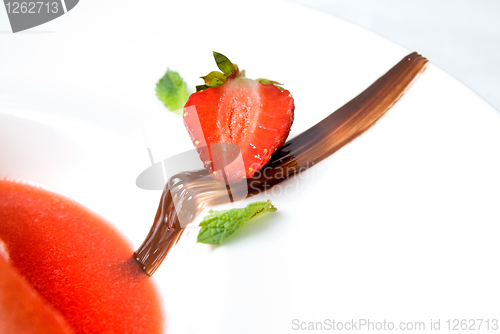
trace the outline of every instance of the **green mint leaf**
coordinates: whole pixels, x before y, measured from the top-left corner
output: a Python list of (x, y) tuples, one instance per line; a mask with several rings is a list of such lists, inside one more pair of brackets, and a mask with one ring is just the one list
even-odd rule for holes
[(216, 211), (210, 210), (208, 215), (201, 221), (200, 225), (202, 227), (198, 235), (197, 242), (216, 245), (219, 245), (226, 241), (233, 233), (247, 222), (247, 221), (256, 216), (266, 212), (274, 212), (277, 210), (269, 200), (268, 201), (256, 202), (247, 205), (247, 207), (221, 211)]
[(167, 71), (163, 77), (159, 81), (156, 86), (156, 92), (158, 97), (164, 104), (168, 109), (180, 115), (182, 114), (182, 109), (187, 101), (189, 95), (187, 91), (186, 84), (177, 72), (167, 69)]

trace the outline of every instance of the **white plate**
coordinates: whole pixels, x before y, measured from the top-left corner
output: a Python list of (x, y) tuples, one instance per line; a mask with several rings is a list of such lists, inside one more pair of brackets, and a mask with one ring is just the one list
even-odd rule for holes
[[(482, 99), (431, 63), (415, 84), (378, 124), (353, 142), (309, 171), (304, 177), (288, 182), (287, 194), (274, 191), (252, 199), (271, 199), (279, 211), (251, 224), (231, 242), (217, 248), (195, 243), (196, 233), (184, 236), (155, 275), (165, 299), (171, 333), (295, 333), (302, 322), (354, 321), (423, 322), (428, 332), (432, 321), (441, 320), (441, 330), (446, 329), (446, 319), (493, 319), (500, 314), (499, 226), (500, 222), (500, 114)], [(161, 192), (141, 190), (135, 186), (135, 178), (151, 164), (147, 149), (151, 147), (155, 161), (192, 148), (180, 118), (166, 111), (154, 95), (155, 84), (168, 66), (182, 74), (191, 88), (200, 83), (198, 77), (216, 69), (210, 51), (220, 51), (246, 70), (249, 77), (266, 77), (284, 82), (296, 100), (296, 117), (291, 136), (302, 132), (350, 100), (410, 52), (368, 32), (327, 15), (282, 1), (244, 3), (195, 1), (185, 2), (125, 3), (114, 0), (99, 5), (83, 2), (66, 16), (42, 26), (53, 33), (1, 35), (0, 77), (0, 173), (35, 180), (73, 197), (116, 224), (137, 248), (150, 228)], [(156, 131), (144, 144), (140, 128), (152, 128)]]

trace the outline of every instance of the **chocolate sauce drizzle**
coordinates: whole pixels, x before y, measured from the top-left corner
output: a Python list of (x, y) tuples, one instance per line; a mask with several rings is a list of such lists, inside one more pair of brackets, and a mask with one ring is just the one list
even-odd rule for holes
[(364, 91), (345, 105), (311, 128), (285, 143), (283, 147), (274, 153), (264, 169), (266, 173), (257, 173), (245, 182), (231, 185), (229, 198), (227, 186), (211, 178), (207, 170), (192, 171), (175, 175), (168, 180), (163, 191), (153, 225), (146, 239), (133, 255), (147, 276), (154, 274), (170, 250), (177, 242), (184, 230), (186, 223), (192, 222), (205, 207), (226, 203), (231, 199), (240, 200), (257, 194), (312, 166), (334, 153), (369, 129), (400, 99), (413, 82), (425, 69), (427, 59), (414, 52), (405, 57), (396, 65)]

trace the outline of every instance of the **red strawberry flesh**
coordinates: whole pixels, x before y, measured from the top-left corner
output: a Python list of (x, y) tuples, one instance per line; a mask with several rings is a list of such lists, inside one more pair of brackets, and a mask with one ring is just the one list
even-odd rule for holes
[[(197, 148), (203, 162), (214, 178), (224, 182), (224, 174), (229, 182), (239, 182), (246, 178), (251, 177), (265, 165), (274, 151), (283, 145), (289, 133), (293, 120), (294, 103), (289, 91), (279, 88), (272, 84), (262, 84), (255, 80), (239, 77), (229, 79), (223, 86), (210, 88), (191, 95), (185, 107), (184, 122), (194, 144)], [(207, 143), (228, 143), (238, 145), (240, 149), (243, 164), (233, 163), (226, 167), (223, 173), (213, 169), (213, 158)]]

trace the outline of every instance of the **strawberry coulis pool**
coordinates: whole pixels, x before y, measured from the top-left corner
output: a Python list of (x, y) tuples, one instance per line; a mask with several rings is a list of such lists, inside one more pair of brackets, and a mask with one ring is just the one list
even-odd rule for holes
[(7, 245), (12, 265), (20, 272), (42, 297), (61, 313), (77, 333), (162, 333), (165, 321), (159, 297), (151, 278), (147, 277), (133, 260), (131, 247), (116, 230), (100, 217), (80, 204), (63, 196), (29, 184), (0, 178), (0, 237)]

